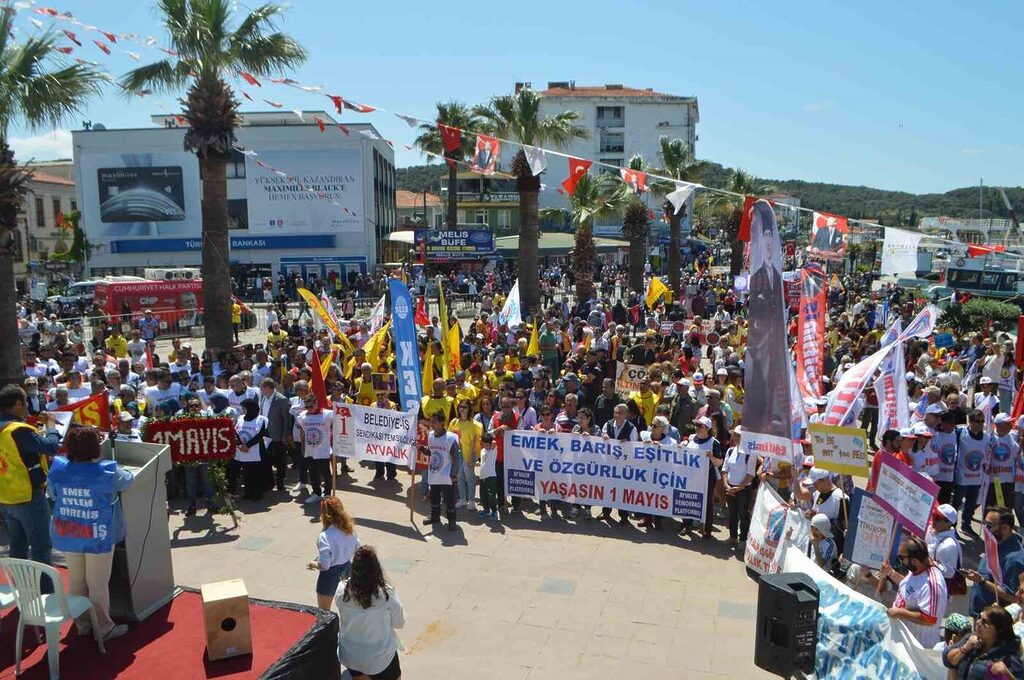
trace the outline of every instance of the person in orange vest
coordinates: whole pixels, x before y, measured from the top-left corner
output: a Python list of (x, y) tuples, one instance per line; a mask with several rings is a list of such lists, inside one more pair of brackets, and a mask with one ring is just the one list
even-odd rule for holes
[[(48, 465), (48, 457), (56, 454), (60, 444), (60, 437), (56, 429), (54, 414), (47, 412), (42, 415), (45, 425), (45, 434), (40, 434), (36, 428), (24, 421), (28, 417), (26, 393), (19, 385), (8, 385), (0, 389), (0, 508), (10, 539), (10, 558), (27, 559), (31, 550), (31, 560), (51, 565), (50, 509), (44, 489)], [(44, 579), (43, 586), (53, 588), (48, 579)]]

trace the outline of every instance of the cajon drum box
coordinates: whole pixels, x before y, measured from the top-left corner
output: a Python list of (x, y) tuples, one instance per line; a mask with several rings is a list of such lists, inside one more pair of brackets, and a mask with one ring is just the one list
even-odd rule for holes
[(252, 653), (252, 644), (248, 595), (244, 583), (240, 578), (226, 581), (205, 584), (201, 586), (201, 595), (203, 606), (203, 614), (209, 660), (213, 661)]

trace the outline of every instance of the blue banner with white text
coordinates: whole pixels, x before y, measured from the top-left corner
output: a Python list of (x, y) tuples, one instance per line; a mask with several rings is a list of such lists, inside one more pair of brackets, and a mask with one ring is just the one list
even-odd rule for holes
[[(391, 304), (392, 330), (396, 359), (396, 370), (400, 405), (402, 411), (419, 410), (422, 394), (422, 386), (421, 370), (416, 339), (416, 329), (414, 321), (414, 306), (409, 290), (403, 282), (393, 278), (388, 281)], [(415, 456), (410, 457), (411, 466), (415, 464)]]

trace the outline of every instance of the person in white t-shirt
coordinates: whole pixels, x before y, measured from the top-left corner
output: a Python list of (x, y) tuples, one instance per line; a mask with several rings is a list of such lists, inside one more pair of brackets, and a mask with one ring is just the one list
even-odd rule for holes
[(438, 411), (432, 415), (430, 419), (432, 430), (428, 436), (427, 448), (429, 453), (429, 462), (427, 477), (430, 490), (430, 515), (423, 524), (437, 524), (440, 520), (440, 506), (443, 497), (449, 530), (456, 530), (456, 510), (454, 502), (454, 487), (457, 477), (457, 463), (461, 462), (462, 456), (459, 436), (455, 433), (447, 431), (444, 411)]
[(880, 574), (898, 585), (898, 592), (893, 604), (887, 611), (888, 617), (904, 621), (911, 632), (926, 649), (932, 648), (940, 639), (940, 625), (945, 613), (948, 597), (945, 579), (939, 568), (930, 561), (926, 543), (913, 535), (901, 540), (899, 548), (899, 559), (908, 572), (905, 576), (895, 571), (887, 559), (883, 562)]
[(235, 427), (237, 442), (235, 456), (228, 469), (228, 490), (232, 493), (236, 492), (239, 475), (241, 476), (245, 489), (243, 499), (256, 501), (260, 500), (267, 486), (265, 476), (261, 474), (260, 461), (266, 458), (266, 437), (268, 422), (266, 418), (259, 413), (259, 402), (254, 399), (245, 399), (240, 404), (243, 414), (236, 419)]
[(305, 411), (296, 416), (293, 428), (293, 437), (301, 446), (313, 492), (304, 502), (308, 504), (319, 502), (325, 496), (331, 495), (332, 489), (332, 434), (333, 412), (322, 409), (315, 395), (310, 392), (304, 398)]
[(962, 567), (962, 556), (961, 547), (955, 529), (957, 518), (957, 510), (949, 504), (939, 504), (933, 514), (932, 523), (926, 534), (926, 542), (930, 556), (936, 567), (938, 567), (947, 583), (954, 578), (956, 569)]

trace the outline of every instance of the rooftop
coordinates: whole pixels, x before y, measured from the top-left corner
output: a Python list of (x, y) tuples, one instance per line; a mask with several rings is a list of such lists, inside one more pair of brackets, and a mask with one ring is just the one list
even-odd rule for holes
[(593, 86), (577, 86), (574, 81), (557, 81), (547, 83), (547, 89), (541, 90), (538, 94), (543, 97), (624, 97), (666, 98), (678, 100), (686, 100), (695, 98), (667, 94), (655, 91), (651, 88), (636, 88), (618, 84), (609, 84)]
[(34, 171), (31, 181), (40, 183), (70, 186), (75, 186), (75, 182), (71, 180), (44, 172)]
[[(424, 203), (424, 194), (405, 190), (396, 190), (396, 207), (400, 209), (405, 208), (421, 208)], [(441, 203), (440, 197), (434, 194), (426, 193), (426, 205), (429, 207), (440, 207)]]

